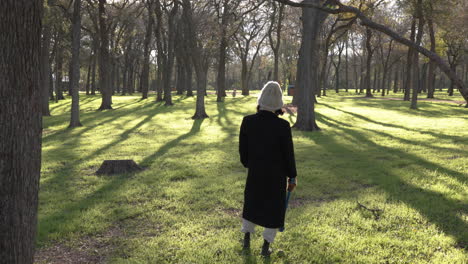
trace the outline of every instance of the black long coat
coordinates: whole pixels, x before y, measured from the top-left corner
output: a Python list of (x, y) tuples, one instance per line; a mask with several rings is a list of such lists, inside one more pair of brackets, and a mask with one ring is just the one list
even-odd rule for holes
[(287, 177), (296, 177), (296, 170), (293, 145), (290, 125), (287, 121), (278, 117), (273, 113), (268, 111), (259, 111), (258, 113), (244, 117), (240, 129), (239, 148), (241, 163), (248, 169), (248, 173), (244, 197), (243, 218), (263, 227), (272, 228), (279, 228), (284, 226), (285, 210), (285, 202)]

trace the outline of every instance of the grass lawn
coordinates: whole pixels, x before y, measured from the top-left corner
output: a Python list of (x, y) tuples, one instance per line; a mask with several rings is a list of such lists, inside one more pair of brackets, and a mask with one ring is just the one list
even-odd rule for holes
[[(216, 103), (214, 94), (205, 99), (209, 118), (199, 122), (189, 118), (194, 114), (195, 98), (174, 96), (174, 106), (166, 107), (152, 99), (141, 101), (139, 96), (114, 96), (113, 111), (95, 112), (100, 103), (100, 96), (81, 96), (81, 120), (83, 127), (68, 130), (70, 101), (66, 100), (51, 104), (52, 117), (44, 118), (42, 170), (40, 195), (37, 263), (438, 263), (468, 263), (468, 110), (453, 103), (419, 102), (419, 110), (409, 110), (409, 102), (359, 99), (353, 93), (336, 95), (331, 90), (328, 97), (320, 98), (317, 108), (320, 132), (304, 132), (293, 130), (299, 185), (293, 194), (286, 218), (286, 231), (278, 235), (273, 247), (274, 251), (283, 250), (285, 256), (274, 254), (268, 262), (259, 257), (262, 240), (260, 231), (253, 238), (251, 255), (242, 255), (241, 248), (240, 217), (246, 173), (238, 158), (238, 127), (243, 116), (255, 112), (256, 97), (227, 97), (225, 103)], [(104, 159), (133, 159), (146, 170), (132, 175), (98, 176), (94, 173)], [(286, 114), (282, 117), (293, 123), (295, 116)]]

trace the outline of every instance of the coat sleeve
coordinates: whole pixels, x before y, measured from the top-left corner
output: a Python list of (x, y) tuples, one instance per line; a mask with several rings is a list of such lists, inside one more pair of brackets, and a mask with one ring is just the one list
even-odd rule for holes
[(287, 171), (287, 175), (288, 177), (293, 178), (297, 176), (296, 166), (294, 152), (291, 129), (289, 123), (288, 123), (281, 138), (282, 152), (283, 150)]
[(241, 162), (245, 168), (248, 168), (248, 137), (246, 131), (246, 123), (245, 118), (244, 118), (241, 125), (239, 136), (239, 148), (240, 158)]

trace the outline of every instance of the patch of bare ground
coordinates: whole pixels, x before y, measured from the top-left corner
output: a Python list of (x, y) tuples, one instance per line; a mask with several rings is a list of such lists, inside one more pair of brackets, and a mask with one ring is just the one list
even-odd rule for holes
[(241, 215), (241, 209), (239, 208), (220, 208), (217, 210), (219, 210), (224, 213), (230, 216), (236, 217), (240, 217)]
[[(422, 99), (418, 99), (418, 101), (435, 102), (447, 103), (451, 103), (461, 105), (462, 105), (466, 103), (463, 101), (448, 100), (438, 99), (424, 98), (420, 98)], [(404, 100), (402, 98), (388, 97), (342, 97), (345, 99), (374, 99), (387, 100), (400, 101)]]
[(96, 263), (105, 263), (107, 257), (111, 255), (117, 247), (115, 240), (116, 239), (125, 237), (124, 230), (117, 226), (113, 226), (103, 233), (92, 236), (87, 236), (82, 238), (73, 245), (68, 245), (61, 243), (56, 244), (46, 248), (38, 249), (35, 256), (35, 263), (40, 264), (73, 264)]
[(75, 264), (106, 263), (111, 256), (126, 254), (119, 250), (125, 243), (122, 241), (139, 237), (153, 237), (158, 235), (161, 231), (162, 227), (150, 223), (141, 219), (132, 219), (131, 223), (126, 221), (125, 226), (131, 226), (129, 232), (121, 225), (117, 224), (111, 227), (104, 232), (91, 236), (85, 236), (81, 238), (76, 242), (64, 243), (57, 243), (49, 247), (38, 249), (35, 256), (35, 264)]

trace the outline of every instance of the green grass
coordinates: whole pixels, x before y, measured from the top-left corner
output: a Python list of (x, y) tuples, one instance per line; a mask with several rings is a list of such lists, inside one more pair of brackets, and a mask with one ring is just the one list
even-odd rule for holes
[[(409, 102), (395, 101), (352, 99), (353, 93), (338, 96), (329, 91), (330, 96), (320, 99), (317, 108), (320, 132), (300, 132), (293, 129), (299, 185), (293, 195), (286, 222), (286, 231), (279, 234), (272, 248), (284, 251), (286, 256), (280, 257), (276, 254), (267, 262), (258, 257), (262, 241), (260, 232), (253, 237), (252, 255), (242, 255), (241, 248), (240, 217), (246, 173), (238, 158), (238, 127), (243, 116), (252, 113), (256, 105), (256, 97), (227, 97), (225, 103), (217, 104), (213, 95), (206, 99), (208, 119), (196, 122), (189, 118), (194, 114), (195, 98), (174, 96), (174, 106), (166, 107), (152, 99), (140, 101), (138, 96), (114, 96), (114, 110), (97, 112), (101, 97), (81, 96), (81, 120), (83, 127), (68, 130), (70, 100), (50, 104), (53, 116), (44, 118), (43, 153), (39, 214), (38, 247), (44, 263), (60, 254), (79, 255), (89, 262), (124, 263), (411, 263), (466, 263), (468, 256), (468, 110), (455, 104), (419, 102), (419, 110), (409, 110)], [(144, 167), (144, 171), (131, 175), (97, 176), (95, 172), (104, 159), (133, 159)], [(358, 202), (369, 208), (382, 210), (377, 216), (358, 206)], [(284, 119), (294, 121), (296, 117), (285, 114)]]

